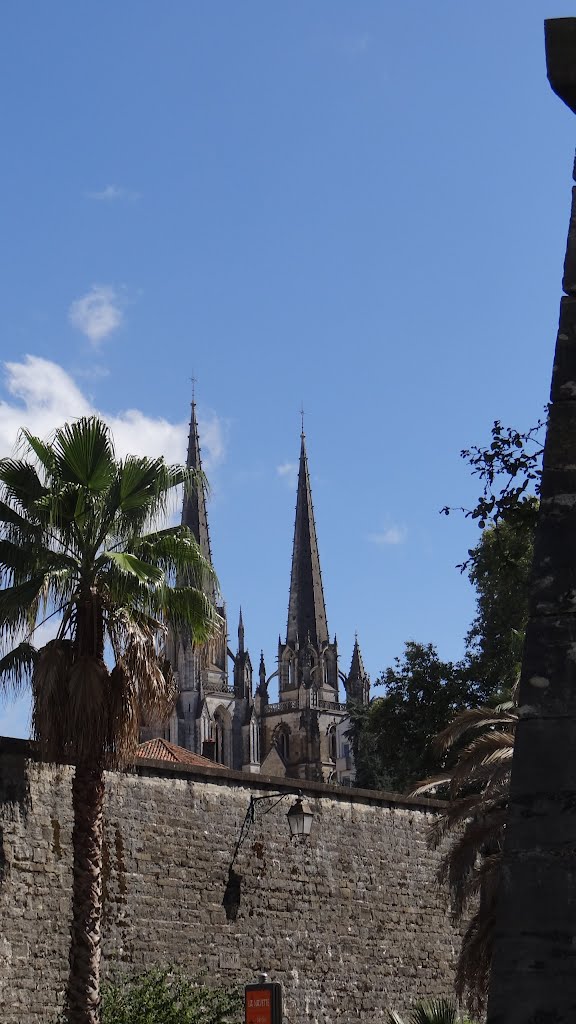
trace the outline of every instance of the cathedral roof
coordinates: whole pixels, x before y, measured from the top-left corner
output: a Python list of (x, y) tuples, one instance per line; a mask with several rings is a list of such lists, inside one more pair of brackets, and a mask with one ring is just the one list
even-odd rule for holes
[(314, 646), (329, 642), (326, 612), (323, 591), (309, 475), (304, 433), (302, 432), (298, 482), (287, 630), (287, 643), (295, 642), (297, 638), (302, 645), (309, 639)]

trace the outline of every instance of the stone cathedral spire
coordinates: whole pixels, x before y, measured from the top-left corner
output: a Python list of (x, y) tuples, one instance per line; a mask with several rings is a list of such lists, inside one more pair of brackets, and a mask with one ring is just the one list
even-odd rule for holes
[[(257, 762), (258, 730), (253, 721), (252, 672), (249, 654), (244, 643), (244, 629), (241, 614), (239, 626), (239, 649), (236, 656), (228, 648), (226, 609), (217, 588), (211, 582), (205, 593), (215, 605), (221, 619), (221, 630), (201, 647), (195, 644), (187, 630), (171, 631), (167, 639), (166, 654), (171, 663), (177, 683), (179, 694), (174, 714), (162, 730), (164, 737), (193, 752), (205, 755), (232, 768), (253, 771)], [(181, 523), (189, 528), (196, 540), (205, 559), (213, 565), (208, 525), (205, 488), (202, 477), (196, 486), (184, 497)], [(202, 464), (196, 404), (193, 395), (188, 440), (187, 466), (201, 474)], [(230, 686), (228, 664), (230, 658), (234, 666), (234, 685)]]
[(289, 603), (286, 642), (293, 643), (298, 640), (302, 643), (311, 642), (315, 647), (327, 643), (329, 639), (316, 532), (304, 432), (302, 432), (299, 468)]
[[(212, 564), (212, 558), (206, 506), (206, 489), (202, 482), (196, 487), (183, 497), (182, 524), (189, 527), (196, 540), (205, 559)], [(202, 465), (195, 397), (193, 396), (191, 407), (191, 411), (186, 466), (202, 474)]]
[(335, 768), (334, 742), (336, 725), (345, 715), (346, 707), (338, 701), (338, 655), (336, 641), (330, 643), (323, 590), (304, 432), (302, 430), (293, 545), (286, 642), (278, 644), (278, 703), (262, 704), (263, 726), (263, 770), (275, 775), (280, 769), (292, 777), (329, 781)]

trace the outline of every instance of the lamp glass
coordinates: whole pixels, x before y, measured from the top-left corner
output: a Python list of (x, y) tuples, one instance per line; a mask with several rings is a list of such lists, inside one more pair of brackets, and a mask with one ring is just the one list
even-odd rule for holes
[(313, 817), (312, 813), (307, 805), (303, 803), (302, 799), (298, 797), (287, 813), (287, 817), (291, 835), (291, 838), (307, 838), (310, 834)]

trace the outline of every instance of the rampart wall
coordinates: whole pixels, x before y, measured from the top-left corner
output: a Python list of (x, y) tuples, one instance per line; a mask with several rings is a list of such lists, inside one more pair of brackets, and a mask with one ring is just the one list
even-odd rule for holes
[[(104, 865), (104, 970), (114, 965), (143, 967), (175, 960), (193, 974), (205, 972), (211, 980), (244, 984), (255, 980), (262, 969), (283, 985), (286, 1024), (369, 1022), (381, 1020), (387, 1007), (404, 1010), (420, 997), (450, 993), (458, 939), (450, 924), (445, 900), (434, 879), (439, 855), (426, 847), (425, 833), (438, 804), (306, 782), (302, 789), (316, 816), (308, 845), (291, 845), (285, 816), (291, 800), (259, 802), (256, 821), (240, 851), (230, 884), (228, 868), (251, 795), (290, 791), (292, 783), (210, 768), (199, 770), (147, 762), (128, 773), (107, 775)], [(22, 741), (0, 740), (0, 1020), (5, 1024), (54, 1024), (66, 981), (71, 878), (71, 766), (44, 766), (30, 759), (30, 747)]]

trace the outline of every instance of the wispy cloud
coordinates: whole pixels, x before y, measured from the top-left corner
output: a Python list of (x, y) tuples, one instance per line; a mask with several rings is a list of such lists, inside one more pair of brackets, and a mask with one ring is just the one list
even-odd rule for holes
[(407, 529), (404, 525), (393, 524), (386, 527), (381, 531), (369, 534), (368, 539), (370, 542), (378, 546), (393, 545), (399, 545), (405, 543), (407, 536)]
[(93, 191), (86, 193), (87, 197), (93, 200), (106, 202), (125, 201), (134, 201), (140, 199), (140, 193), (115, 184), (108, 184), (101, 190)]
[(120, 327), (123, 317), (120, 298), (117, 292), (111, 285), (94, 285), (89, 292), (72, 302), (68, 314), (70, 323), (79, 330), (96, 346), (113, 332)]
[[(46, 437), (57, 426), (76, 417), (98, 413), (111, 427), (117, 453), (121, 458), (127, 454), (156, 456), (161, 454), (170, 462), (183, 462), (186, 458), (188, 421), (174, 423), (160, 417), (151, 417), (137, 409), (130, 409), (113, 414), (96, 408), (69, 374), (57, 363), (28, 354), (21, 362), (4, 363), (5, 380), (4, 386), (9, 399), (0, 401), (0, 456), (7, 455), (13, 451), (20, 428), (26, 427), (39, 437)], [(205, 469), (209, 472), (224, 459), (226, 447), (227, 423), (212, 412), (198, 417)]]
[(292, 487), (296, 486), (298, 473), (298, 463), (294, 462), (284, 462), (276, 467), (277, 474), (280, 478), (284, 479), (288, 486)]

